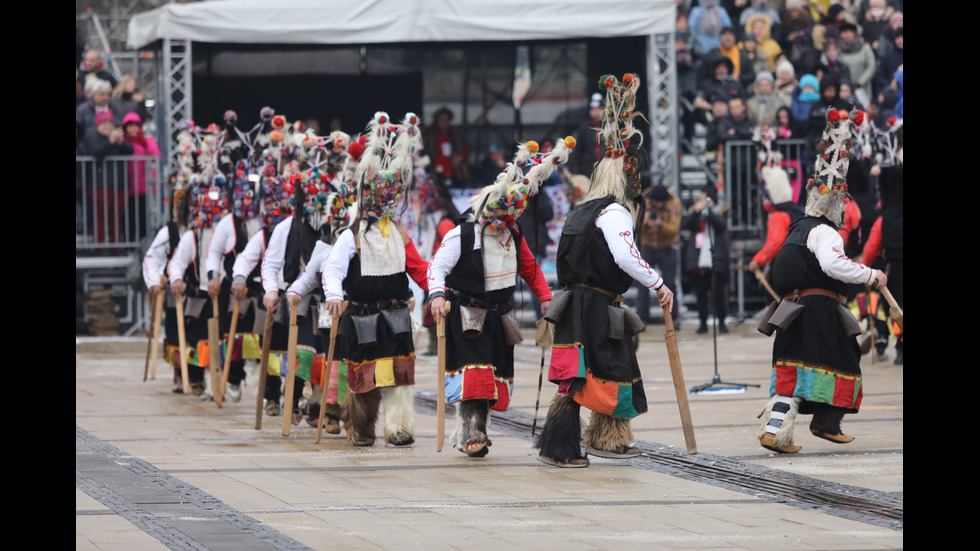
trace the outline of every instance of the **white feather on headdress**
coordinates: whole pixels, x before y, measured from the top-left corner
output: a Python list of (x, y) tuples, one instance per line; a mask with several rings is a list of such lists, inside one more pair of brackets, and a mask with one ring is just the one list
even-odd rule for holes
[(373, 178), (374, 174), (382, 170), (389, 150), (391, 146), (392, 123), (387, 113), (379, 110), (368, 123), (366, 130), (367, 139), (364, 145), (364, 152), (355, 173), (358, 186), (362, 186), (366, 178)]
[(567, 161), (571, 151), (575, 146), (575, 139), (569, 136), (560, 141), (555, 148), (524, 173), (524, 169), (531, 161), (538, 150), (538, 144), (533, 141), (524, 142), (518, 145), (517, 151), (512, 162), (508, 163), (492, 184), (487, 186), (478, 194), (470, 200), (473, 211), (470, 217), (471, 221), (475, 221), (482, 213), (486, 205), (491, 205), (497, 202), (511, 189), (516, 186), (520, 187), (521, 192), (529, 196), (537, 194), (542, 183), (550, 178), (554, 171)]
[(399, 173), (401, 185), (406, 188), (410, 188), (413, 180), (414, 167), (417, 154), (423, 149), (423, 143), (422, 134), (418, 127), (419, 117), (414, 113), (408, 112), (397, 130), (397, 135), (391, 151), (391, 158), (388, 169)]

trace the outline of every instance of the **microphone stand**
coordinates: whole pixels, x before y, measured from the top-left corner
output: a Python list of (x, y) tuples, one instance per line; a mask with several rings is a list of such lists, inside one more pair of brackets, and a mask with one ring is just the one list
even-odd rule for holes
[[(722, 380), (718, 370), (718, 355), (717, 334), (718, 312), (715, 311), (714, 321), (712, 325), (714, 372), (711, 382), (690, 388), (690, 393), (695, 394), (703, 392), (718, 393), (738, 393), (745, 392), (748, 386), (761, 387), (757, 384), (737, 383), (726, 382)], [(710, 298), (709, 305), (716, 310), (716, 281), (714, 265), (714, 230), (708, 217), (711, 213), (712, 200), (704, 207), (709, 210), (707, 216), (702, 209), (701, 217), (707, 221), (706, 226), (708, 241), (712, 251), (712, 267), (710, 277)]]

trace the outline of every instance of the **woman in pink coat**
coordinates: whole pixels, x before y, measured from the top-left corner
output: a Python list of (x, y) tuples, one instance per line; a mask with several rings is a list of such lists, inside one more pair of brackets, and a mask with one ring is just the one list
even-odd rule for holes
[[(128, 207), (129, 213), (129, 231), (127, 240), (140, 241), (145, 237), (147, 229), (146, 181), (148, 170), (152, 177), (156, 178), (156, 170), (144, 160), (133, 160), (128, 163), (129, 193)], [(152, 136), (144, 135), (142, 128), (142, 120), (136, 112), (130, 112), (125, 115), (122, 122), (125, 142), (133, 146), (133, 157), (139, 157), (150, 156), (161, 157), (161, 152), (156, 142)]]

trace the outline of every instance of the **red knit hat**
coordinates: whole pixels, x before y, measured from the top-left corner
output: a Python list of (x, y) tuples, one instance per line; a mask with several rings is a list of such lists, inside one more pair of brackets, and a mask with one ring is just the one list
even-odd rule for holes
[(96, 127), (100, 126), (103, 122), (110, 122), (115, 124), (112, 114), (107, 112), (99, 112), (96, 116)]

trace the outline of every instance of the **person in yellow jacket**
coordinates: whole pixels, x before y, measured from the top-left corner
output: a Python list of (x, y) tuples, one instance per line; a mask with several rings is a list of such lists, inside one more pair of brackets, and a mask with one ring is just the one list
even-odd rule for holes
[(777, 58), (782, 52), (780, 45), (771, 35), (772, 22), (767, 15), (761, 13), (750, 17), (746, 22), (744, 28), (746, 36), (755, 36), (759, 52), (764, 53), (765, 57), (769, 64), (769, 71), (775, 74), (776, 62)]
[[(676, 290), (676, 280), (678, 257), (677, 247), (683, 209), (681, 202), (666, 186), (660, 184), (647, 188), (643, 194), (646, 201), (646, 207), (641, 228), (641, 257), (661, 274), (667, 287)], [(649, 319), (650, 291), (645, 287), (637, 286), (636, 311), (645, 324)], [(678, 301), (674, 301), (671, 313), (675, 329), (680, 327), (680, 320), (677, 308)]]

